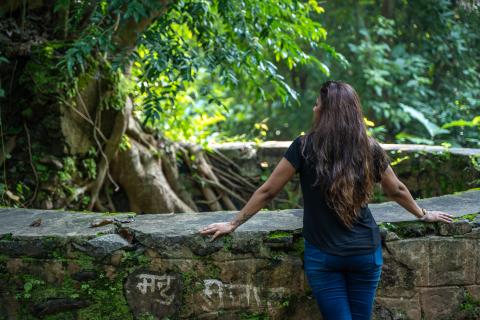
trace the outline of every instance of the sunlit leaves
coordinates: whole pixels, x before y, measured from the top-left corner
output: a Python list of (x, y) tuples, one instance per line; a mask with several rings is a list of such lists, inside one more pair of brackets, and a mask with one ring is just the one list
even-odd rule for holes
[[(200, 68), (204, 68), (228, 88), (236, 88), (241, 84), (251, 94), (257, 94), (260, 99), (276, 98), (286, 103), (290, 100), (296, 100), (298, 95), (285, 80), (271, 58), (276, 56), (276, 63), (283, 62), (291, 69), (300, 64), (313, 63), (322, 72), (328, 74), (328, 66), (305, 52), (304, 47), (319, 48), (326, 36), (326, 32), (319, 23), (310, 18), (310, 11), (319, 13), (323, 10), (313, 1), (306, 3), (288, 0), (276, 1), (229, 1), (219, 0), (217, 1), (181, 1), (172, 6), (168, 13), (156, 21), (143, 36), (136, 56), (138, 71), (135, 72), (146, 107), (146, 121), (160, 119), (161, 110), (172, 107), (175, 94), (186, 89), (185, 85), (194, 80)], [(260, 88), (265, 84), (273, 86), (273, 90), (265, 91)], [(161, 99), (152, 95), (161, 95)]]

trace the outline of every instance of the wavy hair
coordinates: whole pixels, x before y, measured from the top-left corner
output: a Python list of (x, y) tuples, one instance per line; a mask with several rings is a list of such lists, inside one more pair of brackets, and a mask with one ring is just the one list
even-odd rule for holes
[[(319, 186), (325, 197), (328, 206), (334, 210), (344, 225), (350, 229), (360, 213), (360, 209), (372, 198), (375, 175), (373, 168), (372, 141), (368, 136), (359, 98), (356, 92), (349, 84), (339, 81), (327, 81), (321, 86), (320, 95), (317, 101), (319, 114), (315, 118), (309, 132), (305, 134), (302, 152), (308, 162), (315, 164), (315, 170), (317, 174), (314, 186)], [(307, 140), (312, 148), (310, 153), (305, 153)]]

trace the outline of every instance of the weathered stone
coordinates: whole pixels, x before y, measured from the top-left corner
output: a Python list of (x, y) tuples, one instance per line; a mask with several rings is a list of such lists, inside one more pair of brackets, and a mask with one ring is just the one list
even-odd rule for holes
[(120, 266), (122, 262), (122, 260), (125, 254), (125, 251), (123, 250), (117, 250), (111, 255), (110, 259), (110, 263), (114, 266)]
[(472, 285), (470, 286), (465, 286), (465, 288), (469, 294), (473, 296), (474, 298), (479, 299), (480, 299), (480, 285)]
[(421, 259), (428, 267), (427, 281), (426, 285), (430, 286), (451, 285), (466, 285), (475, 283), (475, 275), (477, 267), (477, 255), (472, 253), (479, 249), (477, 240), (463, 239), (457, 239), (438, 237), (432, 237), (425, 241), (428, 242), (429, 253), (427, 261)]
[(71, 276), (73, 280), (80, 281), (80, 282), (93, 280), (97, 278), (97, 273), (94, 271), (80, 271), (75, 273)]
[(236, 254), (242, 254), (251, 253), (255, 255), (260, 253), (262, 244), (262, 232), (243, 232), (239, 233), (235, 233), (231, 234), (230, 242), (224, 239), (224, 247), (226, 250)]
[(476, 228), (472, 228), (471, 232), (464, 234), (460, 237), (466, 238), (473, 239), (480, 239), (480, 227), (474, 227)]
[(58, 298), (56, 299), (51, 299), (47, 301), (34, 305), (33, 310), (34, 315), (42, 317), (48, 315), (56, 314), (61, 312), (79, 309), (84, 308), (90, 305), (89, 301), (74, 299)]
[(471, 222), (472, 226), (476, 228), (480, 227), (480, 214), (477, 214), (473, 220)]
[(6, 268), (9, 274), (15, 275), (24, 274), (28, 274), (39, 277), (43, 278), (46, 282), (53, 283), (62, 283), (65, 275), (65, 271), (61, 263), (57, 261), (53, 260), (40, 260), (34, 259), (16, 258), (12, 258), (7, 261)]
[[(61, 284), (66, 273), (75, 280), (75, 286), (82, 286), (76, 281), (89, 281), (95, 279), (94, 271), (107, 277), (103, 281), (118, 281), (120, 275), (131, 268), (131, 259), (123, 259), (126, 250), (140, 250), (147, 257), (145, 270), (132, 273), (125, 282), (124, 293), (136, 317), (145, 312), (153, 314), (155, 318), (212, 318), (241, 319), (248, 315), (268, 315), (270, 319), (319, 319), (314, 299), (306, 299), (311, 293), (302, 268), (301, 239), (302, 210), (284, 210), (272, 212), (261, 211), (231, 234), (212, 242), (198, 233), (199, 228), (211, 223), (230, 220), (237, 212), (214, 212), (194, 214), (152, 215), (137, 217), (135, 221), (117, 226), (135, 237), (134, 245), (125, 247), (129, 241), (122, 242), (114, 227), (108, 235), (97, 237), (98, 229), (88, 227), (91, 220), (102, 215), (39, 211), (32, 214), (19, 210), (19, 218), (14, 227), (0, 225), (0, 240), (13, 245), (0, 253), (0, 301), (9, 301), (24, 285), (21, 275), (28, 274), (43, 281)], [(376, 220), (380, 222), (392, 212), (397, 214), (382, 237), (384, 241), (382, 278), (378, 288), (375, 315), (378, 319), (420, 319), (419, 290), (423, 290), (426, 297), (430, 294), (426, 289), (449, 290), (459, 284), (470, 292), (478, 292), (480, 255), (475, 254), (480, 244), (475, 230), (461, 234), (456, 231), (447, 236), (426, 236), (436, 224), (413, 222), (397, 224), (394, 219), (404, 219), (394, 204), (388, 205), (370, 205)], [(446, 207), (438, 209), (459, 215), (466, 211), (473, 212), (480, 207), (478, 200), (479, 192), (468, 192), (438, 200)], [(91, 253), (101, 247), (103, 260), (91, 259), (72, 247), (73, 242)], [(18, 255), (13, 247), (19, 245), (23, 251), (28, 251), (26, 243), (44, 243), (30, 252), (30, 256)], [(410, 233), (415, 238), (401, 239), (406, 234), (394, 228), (423, 225)], [(14, 320), (18, 305), (12, 304), (12, 310), (0, 309)], [(33, 219), (42, 218), (42, 225), (34, 228), (27, 226)], [(437, 309), (431, 309), (429, 314), (434, 320), (443, 316)], [(0, 218), (6, 211), (11, 222), (13, 215), (9, 209), (0, 209)], [(62, 226), (69, 230), (64, 237), (59, 236)], [(455, 305), (444, 305), (450, 313), (454, 312)], [(431, 199), (428, 208), (433, 210), (435, 200)], [(116, 240), (102, 244), (104, 238)], [(386, 208), (393, 211), (379, 212)], [(56, 217), (61, 223), (52, 222)], [(29, 236), (29, 228), (34, 230)], [(118, 241), (122, 245), (113, 246)], [(2, 292), (4, 286), (10, 287)]]
[(0, 253), (16, 257), (24, 257), (45, 258), (50, 256), (57, 246), (56, 242), (50, 239), (44, 239), (20, 240), (17, 239), (13, 240), (0, 240)]
[[(101, 213), (90, 213), (68, 212), (53, 210), (48, 210), (16, 209), (10, 208), (1, 212), (2, 222), (0, 226), (0, 237), (6, 234), (10, 234), (14, 239), (27, 240), (45, 239), (49, 237), (60, 239), (87, 239), (95, 237), (99, 232), (104, 234), (109, 233), (114, 233), (115, 229), (114, 224), (96, 228), (90, 228), (91, 221), (99, 218), (106, 217)], [(41, 226), (33, 228), (29, 226), (31, 222), (40, 218), (42, 221)], [(118, 214), (119, 218), (127, 214)]]
[(54, 260), (53, 261), (49, 261), (44, 263), (44, 268), (40, 270), (44, 270), (43, 275), (43, 276), (47, 282), (52, 283), (61, 283), (63, 280), (65, 275), (65, 271), (62, 265), (62, 263)]
[(428, 235), (432, 235), (436, 233), (436, 229), (435, 224), (431, 223), (427, 223), (419, 221), (409, 221), (403, 222), (398, 224), (397, 228), (395, 230), (397, 234), (404, 238), (423, 237)]
[(405, 268), (413, 271), (414, 284), (417, 286), (427, 285), (428, 279), (428, 264), (424, 261), (428, 256), (428, 242), (423, 238), (414, 238), (410, 239), (406, 239), (399, 241), (395, 241), (389, 242), (387, 247), (390, 251), (392, 255), (392, 259)]
[(323, 319), (320, 311), (314, 297), (310, 296), (303, 296), (298, 300), (297, 300), (293, 309), (293, 310), (288, 313), (285, 319), (300, 320), (319, 320)]
[(274, 249), (288, 249), (292, 248), (293, 244), (293, 234), (285, 232), (278, 232), (274, 233), (271, 233), (266, 236), (263, 241), (264, 244), (268, 247)]
[(200, 314), (213, 312), (221, 310), (242, 310), (252, 312), (261, 312), (266, 308), (267, 300), (267, 290), (275, 290), (275, 288), (270, 288), (262, 287), (250, 282), (246, 283), (231, 283), (223, 282), (217, 279), (203, 279), (200, 284), (202, 290), (193, 292), (187, 299), (187, 304), (190, 305), (194, 314)]
[(421, 288), (419, 289), (420, 295), (420, 300), (423, 313), (426, 319), (446, 319), (449, 317), (453, 317), (463, 301), (463, 288), (456, 286), (450, 287), (443, 287)]
[(302, 266), (303, 264), (302, 260), (298, 257), (285, 255), (281, 257), (270, 265), (269, 268), (258, 273), (257, 282), (262, 275), (266, 286), (274, 286), (278, 288), (283, 288), (292, 293), (302, 293), (306, 280)]
[[(480, 197), (480, 190), (472, 190), (461, 193), (417, 200), (417, 203), (422, 207), (428, 208), (430, 210), (438, 210), (448, 212), (455, 217), (459, 217), (474, 212), (480, 212), (480, 203), (478, 200)], [(368, 204), (377, 223), (384, 222), (416, 221), (418, 219), (396, 203), (394, 202), (384, 202), (386, 203), (374, 204)]]
[[(403, 298), (405, 297), (395, 298), (383, 297), (377, 296), (375, 300), (375, 305), (377, 309), (379, 314), (386, 314), (391, 315), (391, 319), (408, 319), (421, 320), (421, 307), (420, 303), (419, 294), (417, 293), (416, 295), (410, 298)], [(385, 311), (379, 311), (383, 309)], [(426, 318), (429, 319), (434, 319), (432, 318)], [(380, 318), (376, 318), (379, 319), (384, 319)]]
[(384, 297), (411, 297), (416, 294), (415, 285), (415, 271), (404, 264), (395, 260), (393, 256), (388, 253), (388, 251), (384, 250), (384, 262), (382, 269), (381, 279), (378, 285), (377, 294)]
[(456, 222), (448, 223), (439, 223), (438, 226), (438, 233), (443, 236), (456, 235), (462, 235), (468, 233), (472, 231), (472, 225), (467, 221), (454, 221)]
[(90, 240), (83, 244), (77, 247), (86, 253), (92, 256), (102, 258), (110, 255), (114, 252), (121, 249), (127, 249), (132, 247), (131, 244), (119, 235), (117, 234), (108, 234)]
[(138, 270), (128, 276), (125, 286), (125, 294), (128, 302), (135, 316), (138, 317), (142, 314), (147, 312), (160, 319), (176, 316), (181, 306), (181, 302), (183, 286), (181, 275), (174, 273), (159, 273), (146, 270)]
[(270, 261), (266, 259), (239, 259), (241, 260), (219, 261), (214, 261), (213, 264), (218, 268), (219, 272), (217, 276), (212, 275), (208, 278), (217, 278), (227, 283), (240, 283), (255, 282), (260, 279), (262, 284), (266, 284), (270, 283), (267, 279), (263, 278), (265, 274), (257, 275), (265, 270), (270, 271)]
[(391, 231), (387, 231), (385, 238), (385, 240), (386, 242), (399, 240), (400, 239), (399, 237), (396, 233)]

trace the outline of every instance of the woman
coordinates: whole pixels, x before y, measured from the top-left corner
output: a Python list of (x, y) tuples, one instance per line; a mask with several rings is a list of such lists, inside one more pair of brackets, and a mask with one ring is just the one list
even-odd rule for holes
[(307, 134), (298, 136), (289, 147), (267, 181), (254, 193), (248, 202), (232, 221), (212, 224), (199, 231), (202, 235), (213, 234), (212, 240), (233, 231), (262, 208), (278, 194), (295, 173), (299, 173), (304, 202), (303, 233), (305, 245), (304, 258), (304, 270), (324, 320), (370, 319), (377, 286), (380, 278), (383, 261), (379, 229), (366, 203), (371, 199), (375, 182), (380, 182), (385, 194), (421, 220), (428, 222), (439, 221), (451, 223), (453, 216), (444, 212), (427, 210), (419, 207), (404, 184), (399, 181), (391, 167), (386, 153), (373, 138), (368, 137), (359, 98), (354, 89), (346, 83), (338, 81), (327, 81), (321, 87), (320, 94), (313, 109), (314, 115), (313, 125)]

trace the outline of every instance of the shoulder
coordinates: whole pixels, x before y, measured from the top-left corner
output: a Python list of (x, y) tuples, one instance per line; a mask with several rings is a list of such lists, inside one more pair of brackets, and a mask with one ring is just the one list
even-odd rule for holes
[(375, 172), (374, 175), (374, 180), (379, 183), (381, 174), (386, 170), (390, 163), (390, 158), (387, 153), (380, 144), (377, 140), (372, 137), (369, 137), (372, 154), (372, 156), (374, 167)]
[(380, 144), (375, 138), (371, 137), (369, 137), (369, 139), (370, 147), (372, 151), (374, 156), (378, 156), (381, 155), (386, 154), (385, 150), (383, 148)]
[(305, 140), (305, 136), (306, 135), (302, 134), (294, 138), (292, 142), (291, 141), (291, 146), (295, 147), (299, 147), (303, 145)]

